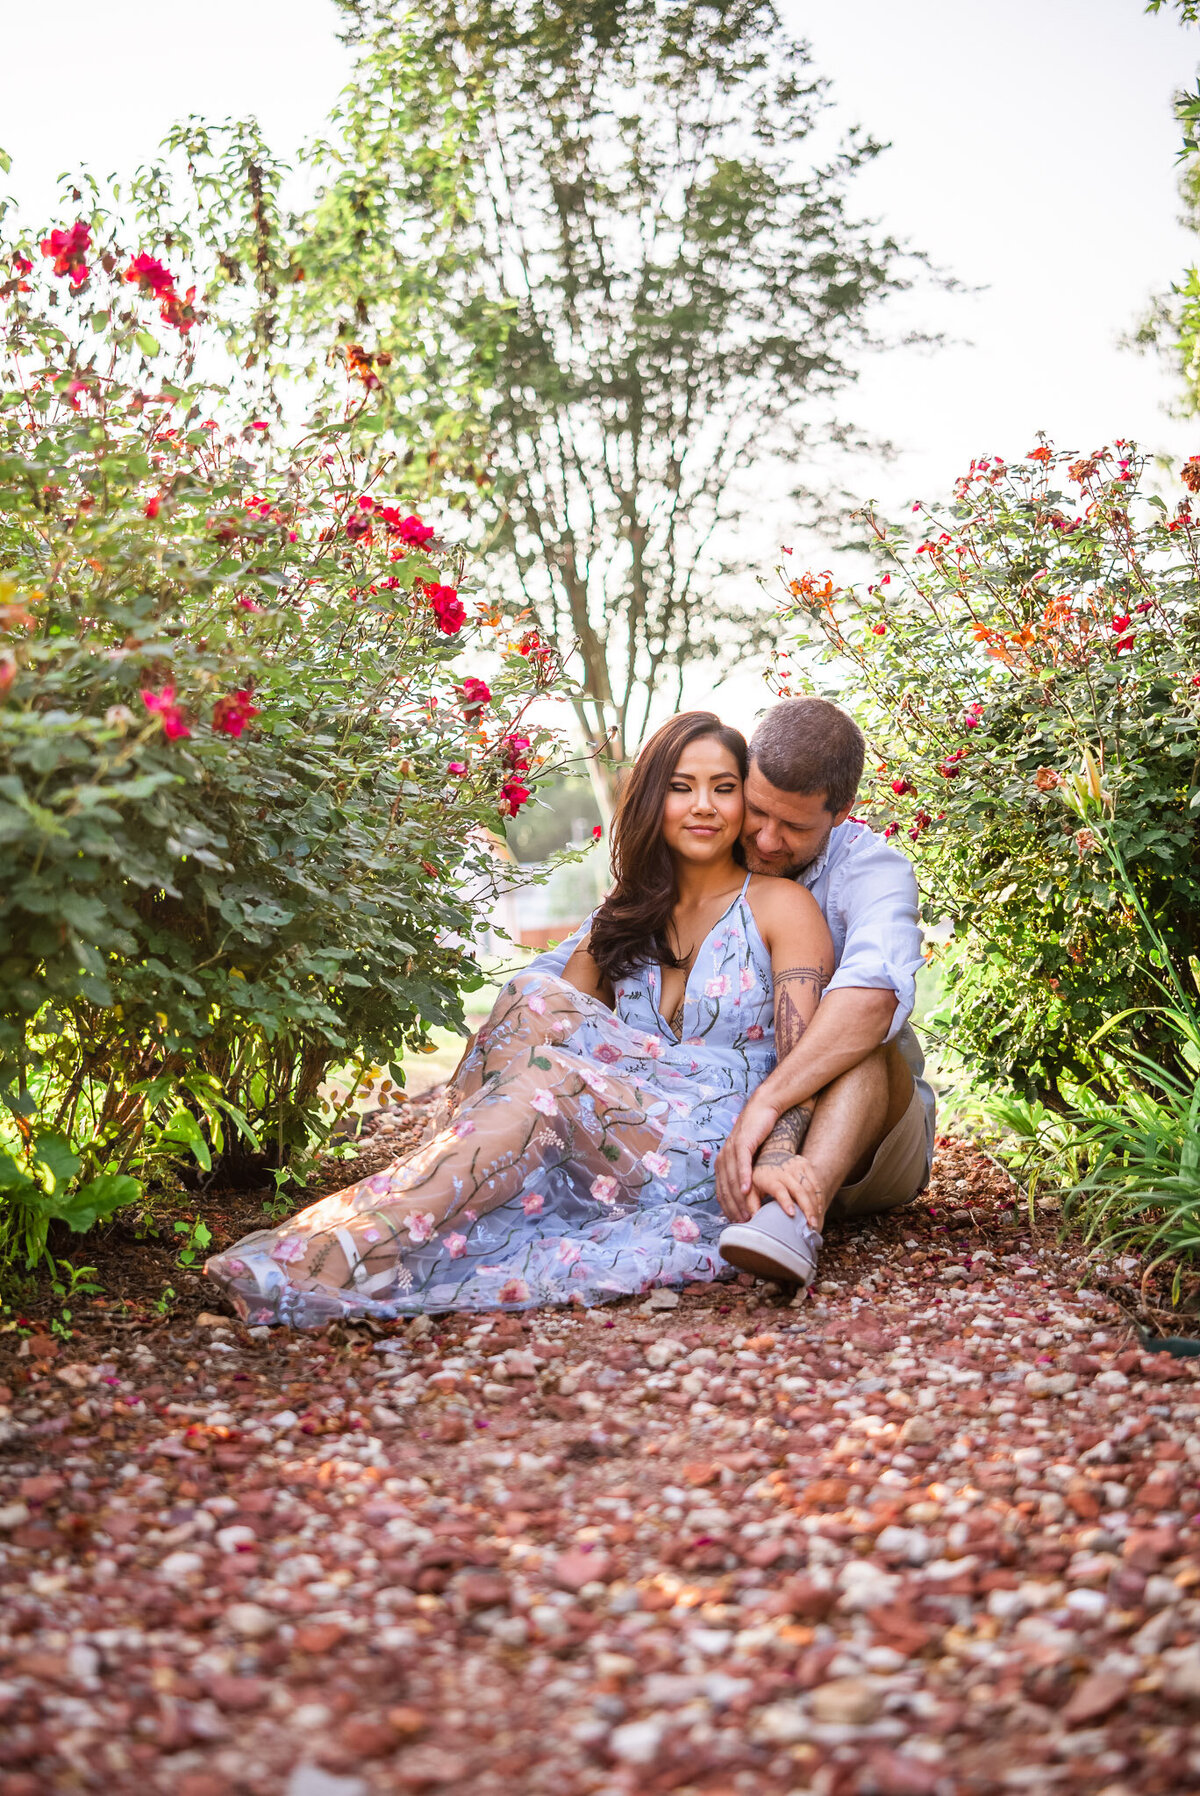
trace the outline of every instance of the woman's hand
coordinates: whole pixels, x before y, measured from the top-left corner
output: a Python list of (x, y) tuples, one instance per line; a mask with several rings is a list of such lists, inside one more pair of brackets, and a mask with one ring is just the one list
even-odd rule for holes
[(751, 1215), (765, 1202), (773, 1199), (790, 1218), (799, 1211), (814, 1230), (822, 1231), (829, 1200), (808, 1162), (797, 1155), (785, 1161), (757, 1164), (753, 1170), (750, 1200), (753, 1206)]

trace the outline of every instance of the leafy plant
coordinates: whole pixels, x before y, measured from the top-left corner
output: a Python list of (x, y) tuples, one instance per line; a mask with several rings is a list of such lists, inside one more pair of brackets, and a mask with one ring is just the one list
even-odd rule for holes
[(212, 1241), (212, 1233), (202, 1218), (196, 1217), (190, 1223), (179, 1219), (174, 1225), (175, 1234), (184, 1236), (177, 1255), (180, 1266), (188, 1268), (203, 1260)]
[(206, 329), (204, 289), (166, 263), (164, 245), (123, 246), (117, 221), (97, 205), (41, 239), (0, 217), (0, 524), (0, 835), (6, 874), (0, 898), (0, 1250), (38, 1259), (53, 1219), (80, 1230), (136, 1196), (149, 1178), (285, 1165), (322, 1134), (317, 1092), (327, 1066), (360, 1059), (394, 1063), (435, 1024), (459, 1025), (462, 989), (478, 980), (468, 944), (488, 891), (488, 832), (527, 802), (547, 738), (525, 715), (555, 678), (555, 657), (509, 633), (455, 551), (396, 494), (400, 471), (362, 425), (363, 388), (347, 381), (342, 417), (294, 429), (243, 411), (237, 393), (198, 376), (195, 345)]
[[(1081, 457), (1040, 445), (1015, 466), (990, 457), (972, 465), (946, 508), (921, 508), (917, 542), (866, 513), (879, 547), (881, 572), (863, 588), (838, 588), (829, 574), (785, 573), (786, 613), (803, 648), (778, 666), (783, 690), (811, 679), (854, 701), (875, 749), (867, 797), (871, 819), (911, 847), (930, 916), (952, 919), (945, 1000), (930, 1019), (983, 1078), (1063, 1111), (1081, 1085), (1140, 1055), (1180, 1072), (1179, 1041), (1160, 1009), (1163, 970), (1186, 965), (1200, 903), (1200, 537), (1190, 495), (1200, 489), (1200, 459), (1183, 466), (1184, 497), (1173, 506), (1145, 488), (1145, 462), (1131, 444)], [(1097, 791), (1111, 794), (1104, 821), (1080, 818), (1075, 801), (1081, 763)], [(1100, 1059), (1088, 1043), (1118, 1013), (1124, 1020)]]

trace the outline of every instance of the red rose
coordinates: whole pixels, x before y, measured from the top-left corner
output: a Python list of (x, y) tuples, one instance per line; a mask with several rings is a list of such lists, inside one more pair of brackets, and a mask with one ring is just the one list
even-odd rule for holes
[(142, 689), (141, 696), (148, 711), (160, 716), (164, 735), (171, 740), (188, 737), (191, 733), (175, 700), (175, 687), (169, 683), (157, 694), (150, 689)]
[(214, 704), (212, 720), (214, 729), (235, 739), (240, 738), (251, 719), (261, 713), (251, 702), (253, 694), (251, 689), (239, 689), (231, 695), (222, 695)]
[(140, 291), (153, 294), (157, 298), (174, 297), (174, 278), (159, 260), (143, 252), (132, 259), (124, 275), (125, 282), (139, 285)]
[(90, 228), (79, 220), (69, 231), (55, 229), (41, 244), (42, 255), (53, 259), (53, 272), (59, 276), (69, 276), (72, 288), (78, 288), (88, 279), (89, 270), (85, 258), (91, 243)]
[(466, 620), (466, 612), (458, 597), (457, 589), (447, 585), (427, 583), (423, 589), (436, 618), (438, 627), (444, 634), (458, 634)]
[(468, 677), (457, 690), (459, 694), (464, 713), (468, 716), (475, 715), (492, 700), (491, 690), (484, 681), (473, 677)]

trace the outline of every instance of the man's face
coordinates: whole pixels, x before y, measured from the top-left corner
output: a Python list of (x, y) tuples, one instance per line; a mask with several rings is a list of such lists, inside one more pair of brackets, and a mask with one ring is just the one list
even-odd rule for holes
[(802, 794), (783, 791), (766, 780), (752, 760), (744, 787), (745, 814), (741, 837), (747, 868), (753, 873), (788, 877), (795, 875), (815, 861), (827, 844), (832, 828), (847, 819), (851, 806), (834, 816), (826, 807), (824, 793)]

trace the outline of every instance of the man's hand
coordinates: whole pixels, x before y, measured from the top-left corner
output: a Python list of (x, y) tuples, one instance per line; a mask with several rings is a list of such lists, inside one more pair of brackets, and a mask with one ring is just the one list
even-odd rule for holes
[(779, 1119), (779, 1110), (756, 1095), (751, 1096), (738, 1118), (725, 1144), (718, 1154), (715, 1166), (716, 1195), (721, 1210), (731, 1222), (745, 1222), (759, 1206), (759, 1200), (753, 1198), (751, 1178), (755, 1154), (774, 1129)]
[(828, 1198), (809, 1163), (798, 1155), (783, 1161), (767, 1163), (761, 1161), (753, 1168), (751, 1197), (752, 1212), (772, 1198), (790, 1218), (799, 1210), (814, 1230), (821, 1231), (828, 1206)]

